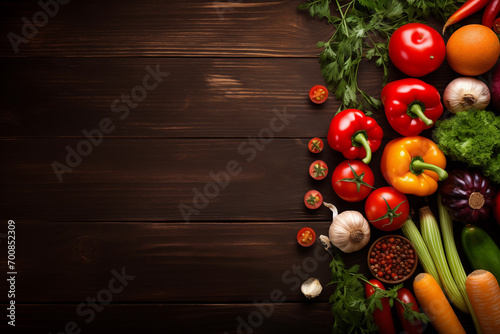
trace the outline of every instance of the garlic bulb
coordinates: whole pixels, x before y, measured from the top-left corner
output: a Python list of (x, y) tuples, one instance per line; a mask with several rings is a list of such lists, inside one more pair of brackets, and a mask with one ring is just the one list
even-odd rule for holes
[(346, 253), (357, 251), (364, 247), (370, 241), (370, 229), (369, 224), (362, 214), (356, 211), (345, 211), (340, 214), (335, 206), (329, 203), (324, 202), (325, 206), (331, 209), (333, 215), (333, 219), (329, 231), (329, 238), (332, 244), (339, 248), (342, 251)]
[(460, 77), (450, 82), (443, 93), (443, 101), (445, 106), (452, 114), (460, 111), (475, 110), (484, 110), (490, 101), (490, 92), (486, 84), (477, 79), (469, 77)]
[(320, 294), (323, 288), (322, 287), (318, 279), (314, 278), (309, 278), (302, 284), (301, 289), (302, 293), (309, 299), (316, 297)]

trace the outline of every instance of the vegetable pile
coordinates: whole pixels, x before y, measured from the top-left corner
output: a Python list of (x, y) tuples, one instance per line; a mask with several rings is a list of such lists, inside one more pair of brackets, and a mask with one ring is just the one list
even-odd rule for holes
[(337, 13), (331, 13), (330, 6), (333, 0), (307, 0), (307, 3), (299, 5), (299, 9), (308, 11), (311, 16), (327, 20), (336, 30), (328, 41), (321, 41), (317, 43), (318, 47), (324, 49), (319, 55), (322, 74), (329, 88), (341, 102), (339, 110), (354, 108), (366, 110), (372, 107), (376, 109), (380, 107), (381, 103), (379, 99), (368, 94), (359, 88), (357, 81), (357, 75), (360, 64), (363, 59), (374, 59), (376, 66), (383, 68), (383, 80), (384, 84), (388, 82), (389, 48), (389, 38), (397, 29), (406, 24), (425, 20), (430, 16), (445, 20), (458, 8), (457, 4), (464, 1), (450, 0), (406, 0), (398, 1), (384, 0), (380, 1), (366, 0), (354, 0), (348, 1), (341, 5), (338, 0), (334, 1)]
[[(308, 0), (301, 8), (333, 25), (336, 29), (329, 41), (319, 43), (321, 71), (329, 88), (341, 104), (331, 121), (327, 136), (328, 144), (340, 160), (331, 173), (331, 183), (336, 201), (363, 202), (364, 212), (348, 210), (339, 214), (338, 203), (312, 191), (306, 195), (305, 203), (308, 208), (318, 209), (322, 204), (333, 212), (328, 236), (319, 236), (322, 245), (333, 257), (331, 264), (333, 291), (330, 298), (334, 320), (333, 333), (394, 333), (401, 327), (408, 333), (423, 333), (427, 321), (440, 333), (466, 333), (461, 321), (468, 318), (473, 322), (477, 333), (500, 333), (500, 248), (482, 227), (490, 223), (493, 211), (498, 224), (490, 225), (500, 233), (500, 193), (495, 188), (500, 185), (500, 117), (487, 109), (491, 107), (500, 113), (500, 66), (492, 70), (500, 55), (499, 37), (491, 30), (500, 25), (500, 0), (469, 0), (457, 10), (464, 1), (426, 1)], [(384, 68), (384, 86), (379, 100), (362, 91), (357, 84), (357, 73), (362, 59), (376, 59), (376, 65)], [(446, 43), (438, 31), (418, 21), (430, 15), (446, 20), (443, 30), (485, 7), (482, 24), (468, 24), (454, 32)], [(458, 77), (448, 84), (441, 99), (440, 90), (425, 81), (417, 79), (438, 69), (445, 60), (458, 75), (479, 76), (483, 77)], [(362, 251), (370, 242), (374, 228), (385, 234), (372, 244), (366, 255), (368, 270), (376, 279), (369, 280), (359, 272), (361, 266), (346, 267), (341, 255)], [(388, 124), (402, 136), (385, 142), (381, 125), (368, 115), (367, 108), (383, 109)], [(309, 172), (316, 181), (330, 177), (325, 161), (313, 159)], [(386, 184), (375, 189), (376, 174), (372, 171), (372, 156), (380, 147), (383, 151), (380, 160), (380, 172)], [(307, 280), (304, 289), (307, 298), (315, 297), (323, 290), (318, 280)], [(387, 82), (389, 61), (410, 78)], [(412, 202), (414, 196), (426, 197), (426, 205), (417, 210), (419, 221), (414, 224)], [(412, 282), (416, 299), (402, 284), (387, 288), (381, 283), (394, 284), (411, 279), (416, 269), (418, 274)], [(323, 151), (323, 141), (316, 136), (308, 143), (309, 150), (315, 154)], [(310, 98), (315, 103), (327, 101), (317, 84), (310, 92)], [(446, 158), (468, 164), (470, 170), (450, 168)], [(427, 204), (431, 196), (437, 201), (438, 220)], [(453, 219), (461, 229), (461, 238), (455, 240)], [(311, 245), (313, 241), (298, 234), (298, 241), (305, 246)], [(400, 327), (392, 316), (393, 306), (397, 311)], [(491, 83), (484, 82), (490, 69), (493, 73)], [(330, 4), (336, 9), (336, 13), (330, 13)], [(444, 107), (449, 111), (443, 119)], [(491, 313), (487, 306), (495, 307)], [(423, 132), (434, 127), (433, 132)]]

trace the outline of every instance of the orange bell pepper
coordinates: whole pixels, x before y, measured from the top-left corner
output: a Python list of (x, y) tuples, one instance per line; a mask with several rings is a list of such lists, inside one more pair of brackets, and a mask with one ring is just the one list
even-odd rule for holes
[(437, 181), (441, 181), (447, 178), (448, 174), (444, 169), (446, 166), (446, 159), (443, 153), (434, 142), (429, 139), (419, 136), (413, 136), (394, 139), (387, 144), (384, 150), (381, 161), (381, 172), (387, 182), (402, 193), (424, 196), (431, 195), (436, 191), (438, 186)]

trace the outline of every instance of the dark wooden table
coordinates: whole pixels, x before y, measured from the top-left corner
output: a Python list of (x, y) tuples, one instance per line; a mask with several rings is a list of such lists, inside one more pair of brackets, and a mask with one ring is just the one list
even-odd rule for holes
[[(296, 10), (299, 1), (211, 1), (121, 0), (95, 1), (46, 0), (44, 10), (36, 0), (0, 2), (1, 43), (0, 156), (1, 269), (8, 273), (6, 233), (9, 219), (16, 222), (15, 278), (16, 328), (6, 325), (7, 285), (2, 278), (1, 332), (34, 333), (204, 333), (328, 333), (333, 322), (328, 301), (333, 286), (326, 287), (320, 297), (307, 301), (297, 287), (309, 276), (319, 278), (324, 287), (329, 281), (328, 257), (318, 244), (308, 249), (298, 246), (295, 237), (300, 227), (311, 226), (320, 234), (326, 234), (332, 218), (327, 208), (311, 211), (304, 207), (303, 195), (315, 187), (342, 210), (363, 210), (363, 204), (344, 203), (334, 193), (328, 180), (317, 182), (308, 177), (307, 168), (314, 158), (323, 158), (333, 169), (344, 157), (328, 148), (316, 157), (306, 149), (310, 137), (326, 138), (329, 122), (340, 104), (332, 97), (322, 106), (313, 105), (306, 95), (311, 86), (324, 83), (318, 66), (316, 42), (332, 35), (331, 27)], [(382, 72), (371, 63), (362, 63), (360, 85), (372, 95), (380, 94)], [(455, 75), (446, 64), (426, 79), (441, 91)], [(349, 265), (360, 263), (367, 277), (366, 249), (343, 257)], [(380, 111), (373, 115), (385, 131), (385, 142), (397, 136)], [(377, 187), (385, 185), (378, 166), (381, 150), (375, 152), (373, 164)], [(436, 198), (409, 198), (414, 210), (428, 202), (434, 206)], [(391, 80), (404, 77), (395, 68), (391, 68)], [(462, 316), (465, 327), (472, 333), (471, 321)], [(372, 229), (373, 240), (382, 234)]]

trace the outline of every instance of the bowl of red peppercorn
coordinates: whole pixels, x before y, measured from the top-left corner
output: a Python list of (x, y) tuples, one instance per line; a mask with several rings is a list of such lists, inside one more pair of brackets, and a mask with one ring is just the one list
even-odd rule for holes
[(388, 235), (380, 238), (375, 241), (370, 248), (368, 254), (368, 266), (371, 272), (376, 278), (382, 282), (392, 284), (398, 284), (408, 279), (415, 272), (418, 261), (418, 256), (411, 242), (407, 239), (398, 235)]

